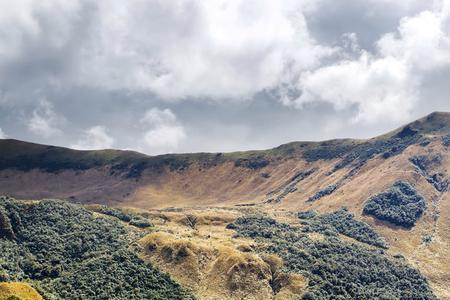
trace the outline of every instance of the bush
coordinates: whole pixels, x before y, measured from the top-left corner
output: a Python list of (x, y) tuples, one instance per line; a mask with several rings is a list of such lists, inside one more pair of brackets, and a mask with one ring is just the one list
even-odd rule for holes
[(432, 166), (441, 165), (442, 163), (442, 155), (435, 155), (430, 157), (422, 155), (417, 156), (412, 156), (409, 160), (419, 173), (431, 184), (432, 184), (437, 191), (442, 192), (446, 191), (449, 185), (448, 180), (444, 178), (446, 174), (438, 173), (430, 174), (430, 169)]
[(149, 220), (143, 217), (139, 216), (138, 217), (134, 217), (129, 223), (131, 225), (139, 228), (143, 228), (152, 227), (153, 225)]
[[(334, 141), (324, 142), (311, 149), (306, 150), (303, 154), (304, 159), (308, 162), (313, 162), (319, 160), (330, 160), (338, 158), (342, 158), (334, 167), (333, 172), (350, 165), (352, 165), (353, 169), (358, 169), (370, 159), (377, 155), (381, 154), (384, 159), (400, 154), (408, 147), (413, 144), (423, 141), (424, 137), (415, 130), (407, 126), (398, 133), (396, 135), (380, 139), (374, 139), (361, 143), (345, 144), (344, 141), (337, 143)], [(449, 139), (449, 146), (450, 144), (450, 137)]]
[(317, 216), (317, 212), (312, 210), (308, 210), (310, 211), (302, 211), (297, 213), (297, 217), (302, 220), (311, 219)]
[(442, 143), (444, 147), (449, 147), (450, 145), (450, 134), (445, 136), (442, 139)]
[(368, 141), (358, 145), (349, 151), (343, 158), (343, 159), (334, 166), (333, 172), (350, 165), (357, 169), (364, 165), (369, 160), (377, 155), (381, 154), (384, 159), (400, 154), (407, 148), (412, 145), (421, 141), (422, 137), (414, 131), (410, 131), (406, 130), (404, 133), (400, 132), (400, 133), (392, 137), (382, 139), (378, 139), (373, 141)]
[(331, 160), (336, 158), (343, 157), (347, 153), (353, 149), (354, 145), (340, 145), (324, 142), (315, 147), (316, 148), (306, 150), (303, 154), (303, 158), (308, 162), (313, 162), (319, 160)]
[(269, 165), (270, 164), (269, 160), (263, 157), (257, 156), (259, 157), (247, 158), (241, 158), (236, 160), (234, 164), (237, 167), (241, 167), (250, 169), (255, 170), (261, 169)]
[(325, 196), (332, 194), (338, 187), (338, 185), (336, 184), (332, 184), (320, 190), (308, 199), (307, 202), (312, 202), (316, 201)]
[(415, 223), (423, 214), (426, 208), (426, 204), (425, 200), (409, 183), (402, 181), (396, 181), (391, 188), (381, 193), (370, 198), (364, 208), (363, 213), (374, 216), (378, 219), (387, 221), (400, 226), (408, 228), (412, 227)]
[(109, 207), (104, 205), (91, 205), (86, 207), (93, 211), (114, 217), (124, 222), (126, 222), (133, 226), (141, 228), (146, 228), (154, 225), (146, 218), (140, 215), (131, 213), (124, 213), (121, 209)]
[[(305, 223), (305, 230), (324, 233), (329, 231), (342, 234), (361, 242), (383, 248), (386, 248), (386, 244), (384, 238), (379, 235), (366, 223), (354, 219), (354, 215), (344, 208), (332, 213), (320, 215), (315, 214), (307, 215), (310, 212), (302, 212), (297, 214), (300, 219), (309, 219), (309, 222)], [(308, 217), (304, 218), (306, 214)]]
[(104, 205), (95, 205), (88, 207), (90, 210), (107, 215), (115, 217), (122, 221), (126, 222), (130, 222), (132, 220), (133, 216), (129, 214), (127, 214), (122, 211), (118, 209), (114, 208)]
[(317, 168), (313, 168), (306, 171), (302, 171), (298, 172), (285, 183), (284, 185), (277, 189), (271, 192), (270, 194), (274, 194), (279, 193), (275, 199), (269, 199), (268, 201), (269, 203), (274, 201), (278, 203), (282, 201), (288, 194), (297, 191), (297, 189), (296, 185), (303, 180), (307, 178), (317, 170)]

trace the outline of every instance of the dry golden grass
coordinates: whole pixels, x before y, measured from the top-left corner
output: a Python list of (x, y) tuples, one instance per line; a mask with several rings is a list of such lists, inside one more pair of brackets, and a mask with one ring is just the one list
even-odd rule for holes
[(299, 295), (302, 295), (307, 290), (308, 282), (302, 275), (296, 274), (282, 274), (278, 279), (280, 285), (280, 289), (277, 293), (274, 298), (276, 300), (293, 300), (299, 299)]
[(18, 299), (25, 300), (43, 300), (43, 298), (29, 285), (25, 283), (15, 282), (10, 282), (8, 283), (4, 282), (0, 284), (0, 300), (14, 300)]
[[(199, 300), (219, 299), (291, 299), (297, 298), (306, 290), (306, 282), (303, 277), (291, 275), (280, 276), (282, 263), (281, 259), (275, 255), (261, 257), (253, 251), (255, 246), (251, 240), (233, 238), (233, 231), (225, 229), (227, 222), (236, 218), (236, 212), (229, 212), (228, 216), (221, 216), (222, 210), (208, 210), (196, 213), (203, 218), (197, 228), (193, 229), (181, 222), (182, 216), (187, 212), (178, 212), (167, 221), (157, 226), (162, 231), (152, 233), (144, 237), (140, 242), (144, 250), (142, 257), (166, 272), (183, 285), (191, 289)], [(275, 292), (272, 285), (276, 276), (279, 287)]]

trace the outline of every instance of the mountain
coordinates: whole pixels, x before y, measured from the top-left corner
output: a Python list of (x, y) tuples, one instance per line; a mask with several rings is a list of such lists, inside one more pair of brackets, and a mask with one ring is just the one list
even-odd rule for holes
[[(191, 290), (200, 299), (261, 299), (271, 295), (277, 299), (287, 299), (301, 295), (306, 299), (334, 299), (338, 296), (380, 299), (434, 299), (434, 294), (441, 299), (450, 299), (450, 196), (448, 192), (450, 160), (450, 113), (436, 112), (386, 134), (367, 140), (344, 139), (319, 142), (293, 142), (269, 150), (226, 153), (173, 154), (149, 156), (135, 152), (114, 150), (80, 151), (7, 139), (0, 141), (0, 193), (19, 199), (35, 199), (54, 198), (67, 200), (99, 213), (98, 204), (114, 206), (121, 210), (138, 212), (159, 228), (139, 241), (143, 258)], [(283, 261), (287, 276), (276, 268), (278, 260)], [(416, 290), (418, 294), (404, 294), (405, 289)], [(373, 277), (366, 277), (367, 272), (373, 272)], [(268, 259), (269, 254), (277, 257)]]
[[(149, 156), (135, 152), (114, 150), (88, 151), (78, 151), (65, 148), (41, 145), (14, 140), (0, 140), (0, 189), (6, 194), (20, 198), (56, 198), (67, 199), (79, 202), (104, 202), (108, 204), (123, 205), (146, 208), (153, 208), (173, 206), (218, 205), (257, 203), (274, 198), (274, 203), (279, 203), (282, 198), (285, 205), (296, 205), (295, 203), (317, 191), (318, 187), (324, 187), (346, 177), (345, 182), (353, 181), (363, 173), (367, 165), (398, 161), (407, 147), (430, 141), (429, 149), (450, 132), (449, 123), (450, 117), (449, 113), (434, 113), (426, 117), (382, 136), (367, 140), (355, 140), (349, 139), (318, 142), (293, 142), (270, 150), (227, 153), (172, 154), (156, 156)], [(304, 180), (302, 193), (283, 193), (297, 173), (307, 170), (314, 172)]]

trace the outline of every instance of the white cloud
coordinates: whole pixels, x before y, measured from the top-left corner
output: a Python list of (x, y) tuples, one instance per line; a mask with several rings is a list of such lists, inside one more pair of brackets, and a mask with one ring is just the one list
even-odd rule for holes
[[(377, 43), (378, 53), (372, 54), (360, 49), (360, 55), (355, 59), (346, 58), (335, 63), (321, 67), (312, 71), (306, 71), (300, 76), (298, 87), (302, 92), (298, 98), (292, 99), (283, 99), (283, 103), (300, 108), (306, 103), (317, 102), (327, 102), (333, 105), (335, 109), (340, 110), (356, 107), (358, 112), (351, 121), (356, 122), (375, 123), (382, 120), (399, 121), (407, 120), (411, 112), (420, 98), (420, 84), (427, 71), (446, 66), (450, 64), (450, 27), (445, 27), (446, 18), (443, 11), (445, 7), (441, 6), (437, 11), (425, 11), (413, 17), (405, 17), (400, 22), (397, 32), (384, 35)], [(354, 45), (355, 40), (353, 35), (353, 49), (357, 49)]]
[(79, 140), (74, 144), (70, 146), (73, 148), (83, 150), (90, 150), (107, 149), (112, 148), (115, 142), (114, 138), (109, 135), (106, 130), (105, 126), (94, 126), (84, 131), (82, 135)]
[(7, 137), (7, 136), (1, 128), (0, 129), (0, 139), (6, 139)]
[[(445, 79), (449, 72), (449, 1), (435, 1), (435, 9), (428, 1), (414, 0), (397, 1), (387, 0), (348, 1), (318, 0), (213, 0), (209, 1), (193, 0), (74, 0), (69, 2), (62, 0), (18, 0), (0, 2), (0, 113), (2, 117), (18, 115), (21, 123), (27, 117), (28, 132), (18, 133), (22, 138), (35, 139), (38, 135), (55, 144), (76, 142), (72, 135), (88, 124), (110, 124), (108, 131), (114, 134), (113, 146), (138, 148), (150, 153), (199, 149), (198, 136), (211, 143), (212, 130), (203, 124), (225, 127), (223, 123), (239, 123), (255, 136), (266, 133), (266, 119), (274, 120), (284, 114), (293, 121), (284, 140), (302, 138), (298, 133), (298, 117), (310, 112), (310, 120), (323, 113), (352, 123), (343, 123), (343, 134), (353, 135), (357, 127), (367, 135), (377, 132), (374, 128), (385, 128), (436, 109), (449, 109), (445, 88)], [(186, 99), (188, 103), (169, 103), (174, 112), (191, 105), (184, 115), (191, 121), (182, 124), (171, 110), (149, 111), (134, 133), (129, 125), (142, 115), (141, 105), (164, 106), (163, 100)], [(36, 105), (34, 95), (42, 95), (60, 101), (71, 101), (70, 105), (55, 112), (51, 105), (39, 107), (28, 115), (30, 105)], [(301, 113), (269, 102), (274, 90), (285, 96), (280, 102), (298, 108), (308, 107)], [(70, 116), (71, 128), (64, 126), (64, 120), (57, 115), (77, 111)], [(225, 107), (223, 115), (206, 118), (205, 113), (216, 111), (216, 107)], [(239, 103), (235, 100), (250, 98), (258, 103)], [(323, 138), (322, 124), (313, 138)], [(263, 106), (270, 111), (265, 118), (260, 117)], [(281, 140), (280, 134), (272, 134), (267, 140)], [(203, 142), (207, 149), (218, 149), (217, 142), (210, 146)], [(148, 103), (142, 105), (141, 99), (150, 95)], [(92, 104), (87, 113), (83, 113), (87, 103)], [(107, 98), (122, 98), (107, 103)], [(344, 33), (343, 41), (335, 39)], [(357, 121), (364, 126), (352, 126)], [(237, 137), (230, 133), (229, 141)], [(428, 105), (432, 98), (435, 106)], [(256, 107), (250, 113), (248, 107)], [(92, 143), (80, 143), (83, 147)], [(253, 138), (248, 147), (257, 140)]]
[[(26, 72), (35, 71), (33, 68), (38, 67), (40, 63), (44, 63), (55, 64), (59, 55), (65, 56), (66, 62), (69, 63), (72, 55), (70, 48), (78, 38), (75, 34), (80, 34), (80, 24), (83, 13), (90, 1), (76, 0), (68, 2), (63, 0), (35, 1), (31, 0), (18, 0), (13, 2), (0, 1), (0, 66), (4, 65), (3, 69), (13, 66), (12, 70), (14, 73), (14, 66), (34, 62)], [(61, 68), (61, 66), (54, 65), (43, 71), (41, 79), (53, 79), (48, 77), (53, 72)], [(5, 75), (3, 70), (0, 75)]]
[[(314, 0), (297, 1), (247, 0), (226, 1), (222, 0), (207, 1), (191, 0), (164, 1), (152, 0), (71, 1), (71, 5), (61, 0), (37, 1), (19, 0), (17, 5), (0, 4), (0, 51), (5, 59), (0, 64), (13, 62), (26, 64), (28, 56), (33, 54), (35, 60), (43, 64), (43, 78), (52, 84), (65, 87), (79, 85), (112, 90), (122, 89), (151, 91), (164, 98), (179, 99), (190, 97), (207, 98), (235, 98), (244, 99), (259, 91), (276, 87), (283, 79), (298, 75), (300, 71), (316, 65), (321, 58), (333, 52), (332, 48), (318, 45), (309, 33), (303, 11), (312, 10)], [(54, 64), (59, 59), (65, 64), (63, 69)], [(43, 52), (29, 53), (43, 48)]]
[(157, 154), (175, 150), (181, 141), (185, 139), (186, 135), (184, 127), (178, 122), (175, 114), (169, 109), (152, 108), (146, 112), (144, 116), (141, 120), (141, 123), (145, 128), (144, 140), (149, 151), (154, 154)]
[(323, 67), (317, 70), (303, 74), (299, 83), (303, 91), (302, 95), (293, 101), (293, 105), (300, 107), (307, 102), (322, 101), (331, 103), (336, 109), (341, 110), (355, 105), (359, 111), (352, 121), (375, 122), (386, 116), (394, 120), (402, 120), (406, 118), (412, 106), (416, 100), (415, 86), (407, 68), (403, 63), (391, 57), (380, 59), (373, 58), (369, 53), (363, 53), (358, 60), (346, 60), (334, 65)]
[(147, 145), (153, 148), (173, 149), (177, 147), (180, 141), (186, 137), (186, 135), (183, 127), (178, 125), (162, 125), (154, 128), (150, 130), (145, 133), (145, 141)]
[(166, 108), (162, 110), (157, 108), (152, 108), (146, 112), (144, 116), (141, 120), (141, 123), (158, 126), (158, 125), (171, 124), (175, 123), (177, 119), (175, 115), (171, 110)]
[(444, 26), (444, 18), (440, 11), (438, 12), (425, 11), (414, 17), (407, 17), (402, 19), (398, 28), (398, 33), (389, 33), (382, 37), (378, 42), (381, 55), (394, 57), (399, 60), (420, 70), (428, 70), (440, 67), (444, 67), (450, 63), (450, 29)]
[(60, 116), (55, 112), (52, 104), (45, 99), (40, 99), (37, 108), (33, 112), (30, 120), (28, 121), (27, 126), (30, 131), (35, 134), (45, 138), (49, 138), (61, 134), (62, 132), (58, 127), (64, 123), (65, 121), (64, 117)]

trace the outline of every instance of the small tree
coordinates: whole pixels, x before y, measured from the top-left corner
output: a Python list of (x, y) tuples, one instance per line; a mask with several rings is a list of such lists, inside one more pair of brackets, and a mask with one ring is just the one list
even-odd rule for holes
[(190, 227), (191, 229), (195, 230), (197, 229), (198, 221), (198, 217), (192, 214), (186, 214), (185, 217), (186, 225)]
[(15, 234), (11, 225), (10, 220), (6, 211), (3, 207), (0, 206), (0, 238), (3, 237), (7, 239), (15, 239)]

